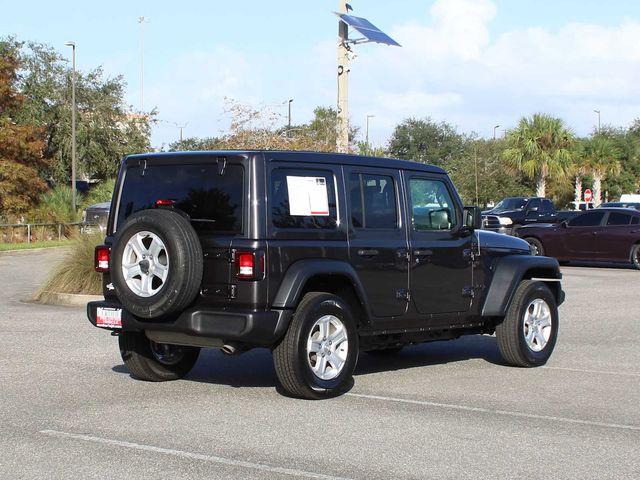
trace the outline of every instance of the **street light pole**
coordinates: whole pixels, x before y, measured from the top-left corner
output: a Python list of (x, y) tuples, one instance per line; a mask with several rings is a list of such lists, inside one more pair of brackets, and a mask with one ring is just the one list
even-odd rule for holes
[(369, 145), (369, 119), (375, 117), (375, 115), (366, 115), (366, 140), (367, 148)]
[(493, 140), (496, 140), (496, 132), (497, 128), (501, 127), (499, 126), (501, 125), (495, 125), (493, 129)]
[(293, 99), (289, 99), (288, 102), (288, 129), (291, 129), (291, 104), (293, 101)]
[(143, 16), (138, 17), (138, 22), (140, 25), (140, 73), (140, 111), (144, 113), (144, 29), (145, 17)]
[[(349, 62), (348, 31), (348, 26), (344, 21), (340, 20), (338, 34), (338, 66), (337, 70), (338, 80), (338, 101), (337, 124), (337, 141), (336, 148), (339, 153), (348, 153), (349, 141), (348, 108), (348, 84)], [(344, 14), (348, 13), (347, 0), (340, 0), (339, 5), (338, 12)]]
[(598, 134), (602, 133), (601, 132), (601, 114), (600, 110), (595, 110), (594, 108), (593, 112), (597, 114), (598, 118)]
[(69, 41), (64, 45), (72, 47), (72, 150), (71, 173), (72, 206), (72, 211), (75, 216), (76, 210), (76, 103), (75, 99), (76, 79), (76, 47), (75, 42)]

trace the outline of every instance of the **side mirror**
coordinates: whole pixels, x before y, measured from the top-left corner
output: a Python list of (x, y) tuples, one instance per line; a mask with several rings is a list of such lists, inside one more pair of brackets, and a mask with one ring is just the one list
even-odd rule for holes
[(528, 213), (538, 212), (539, 211), (539, 207), (532, 207), (528, 209), (527, 212)]
[(467, 206), (463, 208), (463, 226), (470, 229), (480, 229), (482, 226), (482, 222), (481, 209), (476, 206)]

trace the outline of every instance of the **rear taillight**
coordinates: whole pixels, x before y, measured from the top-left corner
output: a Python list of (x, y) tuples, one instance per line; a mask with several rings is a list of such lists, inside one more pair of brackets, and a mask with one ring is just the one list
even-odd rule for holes
[(255, 252), (241, 252), (237, 254), (236, 260), (237, 264), (237, 271), (236, 276), (240, 279), (254, 279), (256, 270), (255, 259)]
[(259, 251), (247, 252), (241, 252), (235, 251), (234, 255), (234, 259), (236, 266), (236, 278), (243, 280), (261, 280), (264, 278), (265, 266), (265, 257), (264, 252)]
[(110, 247), (104, 245), (100, 245), (95, 247), (95, 271), (101, 273), (108, 272), (109, 270), (110, 251)]

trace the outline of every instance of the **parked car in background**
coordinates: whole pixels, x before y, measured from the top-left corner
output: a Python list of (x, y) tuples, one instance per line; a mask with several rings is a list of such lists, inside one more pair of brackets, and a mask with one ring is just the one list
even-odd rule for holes
[(517, 235), (527, 241), (531, 246), (532, 253), (554, 257), (561, 262), (566, 262), (574, 260), (583, 261), (593, 261), (620, 262), (631, 263), (635, 268), (640, 269), (640, 212), (632, 209), (616, 208), (599, 208), (580, 213), (571, 219), (557, 224), (536, 225), (524, 226), (517, 231)]
[(84, 210), (80, 224), (80, 230), (82, 234), (88, 234), (96, 232), (105, 233), (110, 209), (110, 202), (105, 202), (91, 205)]
[(538, 197), (510, 197), (502, 200), (490, 210), (482, 212), (483, 223), (482, 228), (500, 233), (513, 234), (519, 228), (524, 225), (542, 223), (554, 223), (558, 221), (558, 214), (551, 200)]
[(637, 210), (640, 210), (640, 202), (606, 202), (601, 205), (601, 208), (610, 208), (614, 207), (621, 208), (633, 208)]

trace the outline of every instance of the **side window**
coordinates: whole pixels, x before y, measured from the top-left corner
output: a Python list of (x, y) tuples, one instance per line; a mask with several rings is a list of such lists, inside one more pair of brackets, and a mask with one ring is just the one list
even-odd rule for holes
[[(540, 211), (542, 210), (541, 205), (541, 201), (538, 199), (532, 199), (527, 206), (527, 211)], [(538, 210), (533, 210), (536, 209)]]
[(552, 204), (550, 200), (543, 200), (542, 203), (542, 210), (546, 213), (550, 213), (554, 211), (553, 205)]
[(640, 223), (640, 217), (634, 216), (633, 215), (631, 222), (631, 224), (635, 225)]
[(277, 168), (271, 172), (271, 214), (273, 225), (279, 228), (314, 229), (337, 229), (337, 209), (333, 173), (325, 170), (314, 170)]
[(604, 212), (589, 212), (577, 216), (568, 222), (568, 225), (574, 227), (599, 226), (603, 217)]
[(610, 212), (607, 222), (607, 225), (611, 226), (620, 225), (630, 225), (632, 217), (628, 214), (616, 212)]
[(351, 206), (351, 220), (354, 228), (375, 229), (396, 229), (398, 225), (395, 186), (392, 176), (352, 173), (349, 178)]
[(456, 216), (455, 203), (453, 202), (444, 182), (436, 180), (428, 179), (412, 178), (410, 181), (410, 186), (412, 217), (413, 229), (417, 231), (448, 230), (452, 229), (456, 224)]

